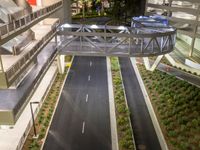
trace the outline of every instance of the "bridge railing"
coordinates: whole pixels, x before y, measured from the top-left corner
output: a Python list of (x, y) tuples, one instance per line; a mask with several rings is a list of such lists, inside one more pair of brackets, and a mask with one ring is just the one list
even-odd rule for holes
[(151, 27), (143, 27), (137, 28), (121, 26), (92, 25), (67, 24), (63, 24), (58, 30), (58, 35), (60, 35), (61, 41), (58, 46), (61, 53), (65, 54), (78, 55), (84, 55), (107, 56), (111, 55), (120, 56), (141, 57), (161, 55), (171, 52), (174, 48), (176, 36), (176, 29), (171, 27), (161, 27), (157, 28)]

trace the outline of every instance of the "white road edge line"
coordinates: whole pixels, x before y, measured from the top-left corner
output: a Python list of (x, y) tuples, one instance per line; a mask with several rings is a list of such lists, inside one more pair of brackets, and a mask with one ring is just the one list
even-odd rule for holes
[(136, 75), (138, 81), (144, 97), (146, 105), (148, 109), (152, 122), (158, 138), (160, 145), (162, 150), (169, 150), (168, 146), (166, 142), (158, 121), (155, 113), (150, 99), (147, 92), (143, 81), (138, 68), (136, 64), (136, 62), (135, 58), (131, 57), (130, 59), (131, 63)]
[(89, 82), (91, 80), (91, 76), (89, 74), (88, 79)]
[[(61, 97), (62, 92), (64, 88), (65, 83), (68, 77), (69, 72), (70, 72), (72, 64), (68, 69), (64, 80), (61, 88), (60, 91), (59, 95), (57, 99), (53, 113), (48, 127), (44, 138), (44, 142), (43, 142), (40, 150), (42, 150), (46, 141), (48, 133), (49, 133), (50, 127), (52, 123), (55, 113), (56, 112), (60, 97)], [(74, 57), (73, 55), (71, 62), (73, 64)]]
[(82, 125), (82, 134), (84, 134), (85, 130), (85, 120)]
[(112, 80), (111, 65), (110, 58), (108, 57), (106, 57), (107, 65), (107, 70), (108, 86), (109, 100), (109, 104), (110, 118), (111, 134), (112, 146), (112, 150), (119, 150), (118, 140), (117, 127), (116, 119), (115, 106), (114, 100), (113, 85)]
[(86, 96), (86, 104), (88, 101), (88, 93)]
[(92, 65), (92, 61), (90, 61), (90, 68)]

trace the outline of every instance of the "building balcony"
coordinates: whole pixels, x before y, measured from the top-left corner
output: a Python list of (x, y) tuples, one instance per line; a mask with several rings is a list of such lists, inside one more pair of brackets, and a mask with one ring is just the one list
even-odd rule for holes
[(172, 1), (171, 5), (167, 3), (163, 4), (163, 2), (159, 1), (153, 1), (155, 2), (149, 1), (147, 2), (146, 7), (146, 14), (149, 15), (154, 15), (156, 14), (165, 16), (168, 20), (169, 19), (171, 25), (177, 28), (179, 33), (182, 34), (186, 35), (193, 38), (198, 38), (200, 37), (198, 32), (199, 24), (200, 26), (199, 9), (197, 6), (199, 5), (195, 4), (200, 2), (195, 0), (191, 2), (188, 1), (187, 3), (183, 2)]
[(0, 71), (0, 88), (3, 89), (8, 88), (11, 86), (15, 88), (17, 88), (17, 87), (28, 71), (34, 64), (37, 57), (37, 56), (43, 48), (43, 47), (47, 45), (50, 40), (55, 36), (56, 32), (57, 25), (59, 24), (59, 20), (57, 19), (46, 19), (41, 22), (43, 23), (39, 23), (31, 28), (32, 33), (31, 31), (28, 35), (33, 34), (34, 31), (34, 39), (31, 38), (24, 41), (19, 42), (19, 45), (15, 46), (15, 43), (9, 47), (13, 48), (14, 45), (14, 50), (13, 50), (16, 54), (16, 48), (17, 50), (17, 55), (9, 55), (7, 54), (1, 55), (1, 66), (2, 64)]
[(14, 125), (17, 120), (23, 111), (24, 107), (26, 106), (29, 101), (30, 98), (36, 89), (39, 84), (41, 80), (52, 63), (57, 55), (57, 50), (54, 42), (50, 42), (39, 54), (36, 58), (35, 64), (33, 66), (29, 72), (24, 78), (17, 88), (18, 89), (1, 89), (0, 92), (0, 125), (10, 125), (10, 126)]
[[(10, 22), (6, 23), (0, 23), (0, 43), (1, 45), (5, 43), (14, 37), (20, 34), (28, 29), (32, 26), (34, 25), (49, 15), (53, 13), (57, 10), (62, 7), (63, 3), (63, 1), (61, 0), (57, 2), (49, 5), (48, 6), (39, 8), (37, 7), (33, 9), (32, 13), (21, 13), (25, 11), (21, 10), (20, 11), (15, 13), (13, 16), (19, 16), (17, 13), (20, 13), (20, 17), (21, 18), (14, 19)], [(21, 14), (26, 14), (25, 16), (21, 15)]]

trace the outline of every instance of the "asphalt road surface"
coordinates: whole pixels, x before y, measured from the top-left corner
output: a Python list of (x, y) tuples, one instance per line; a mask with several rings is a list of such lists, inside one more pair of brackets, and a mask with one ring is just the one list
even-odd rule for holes
[(138, 150), (161, 150), (161, 148), (155, 131), (146, 105), (145, 102), (142, 92), (135, 73), (129, 58), (120, 58), (120, 62), (123, 79), (124, 84), (127, 98), (128, 105), (131, 113), (131, 121), (133, 128), (134, 135), (136, 143), (136, 146)]
[(61, 97), (48, 133), (46, 141), (43, 149), (46, 150), (108, 150), (112, 150), (111, 136), (109, 108), (108, 89), (107, 76), (106, 57), (75, 57), (70, 71), (62, 92)]

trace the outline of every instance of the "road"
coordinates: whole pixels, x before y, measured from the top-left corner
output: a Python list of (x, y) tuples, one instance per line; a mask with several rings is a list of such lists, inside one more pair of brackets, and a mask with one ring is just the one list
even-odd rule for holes
[(136, 143), (136, 146), (138, 150), (142, 149), (143, 150), (160, 150), (161, 148), (156, 134), (146, 105), (145, 102), (142, 92), (135, 73), (129, 58), (119, 58), (120, 62), (123, 79), (124, 84), (127, 98), (128, 105), (131, 113), (131, 123), (133, 127), (133, 130)]
[(44, 150), (64, 150), (62, 149), (71, 150), (112, 150), (111, 138), (110, 119), (109, 110), (108, 89), (107, 76), (106, 57), (75, 57), (70, 71), (62, 92), (61, 97), (59, 102), (49, 131), (47, 137), (46, 141), (44, 145)]

